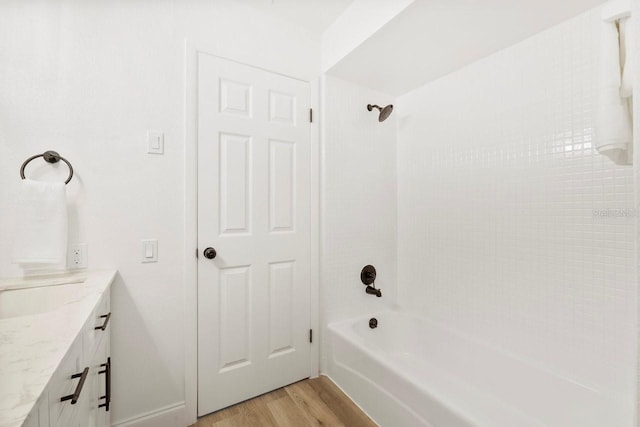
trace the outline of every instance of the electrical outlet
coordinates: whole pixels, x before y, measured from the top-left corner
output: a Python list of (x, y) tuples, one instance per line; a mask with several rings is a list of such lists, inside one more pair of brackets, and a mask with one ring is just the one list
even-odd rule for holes
[(70, 252), (68, 262), (70, 268), (78, 269), (87, 268), (88, 254), (87, 243), (78, 243), (70, 246)]

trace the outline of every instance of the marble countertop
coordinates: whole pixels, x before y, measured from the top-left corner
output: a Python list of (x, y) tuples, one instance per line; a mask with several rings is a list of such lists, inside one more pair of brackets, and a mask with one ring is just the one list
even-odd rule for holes
[[(85, 271), (41, 279), (46, 286), (61, 283), (84, 282), (78, 293), (73, 299), (56, 310), (45, 313), (4, 319), (0, 319), (0, 427), (20, 427), (47, 386), (49, 381), (102, 296), (112, 283), (117, 272), (113, 270), (95, 271)], [(29, 286), (28, 281), (5, 281), (0, 281), (0, 290)], [(31, 279), (31, 286), (38, 279)]]

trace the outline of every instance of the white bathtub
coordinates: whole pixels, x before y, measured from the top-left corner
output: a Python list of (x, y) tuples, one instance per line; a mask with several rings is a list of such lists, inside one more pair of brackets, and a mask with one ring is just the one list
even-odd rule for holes
[[(564, 427), (627, 427), (633, 424), (633, 411), (628, 402), (613, 399), (598, 392), (510, 356), (490, 347), (466, 339), (423, 318), (399, 311), (390, 310), (329, 325), (329, 337), (331, 346), (330, 377), (382, 427), (422, 426), (443, 427), (518, 427), (541, 426)], [(375, 329), (369, 328), (369, 317), (377, 318), (379, 326)]]

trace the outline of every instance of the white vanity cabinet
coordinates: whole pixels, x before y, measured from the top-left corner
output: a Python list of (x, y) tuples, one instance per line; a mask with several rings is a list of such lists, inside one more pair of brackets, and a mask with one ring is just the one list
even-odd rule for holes
[(110, 398), (110, 369), (111, 369), (108, 344), (108, 339), (103, 339), (98, 345), (91, 364), (92, 374), (93, 372), (91, 393), (89, 394), (91, 401), (89, 406), (91, 411), (89, 417), (90, 423), (89, 425), (97, 427), (105, 427), (110, 426), (110, 401), (106, 400)]
[(107, 289), (71, 346), (49, 382), (43, 394), (25, 421), (22, 427), (105, 427), (110, 425), (110, 385), (111, 377), (110, 354), (110, 297)]
[(49, 414), (48, 397), (45, 392), (37, 402), (34, 408), (24, 423), (22, 427), (49, 427)]
[[(81, 387), (82, 378), (73, 377), (83, 373), (82, 343), (81, 337), (77, 337), (51, 379), (49, 384), (45, 392), (48, 396), (50, 426), (61, 426), (66, 425), (71, 426), (71, 423), (85, 401), (83, 393), (86, 382), (86, 377)], [(63, 397), (73, 396), (77, 388), (80, 393), (77, 403), (75, 399), (62, 401)]]
[(89, 321), (83, 330), (84, 355), (86, 354), (87, 365), (90, 369), (87, 397), (89, 401), (87, 406), (89, 411), (88, 416), (82, 418), (87, 420), (86, 426), (97, 427), (105, 427), (110, 425), (111, 373), (110, 352), (110, 302), (108, 298), (103, 298), (94, 311), (93, 324)]

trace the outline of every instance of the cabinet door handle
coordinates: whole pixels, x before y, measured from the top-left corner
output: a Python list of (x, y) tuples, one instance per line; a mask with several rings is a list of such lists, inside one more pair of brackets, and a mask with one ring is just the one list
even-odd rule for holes
[(111, 368), (110, 357), (107, 358), (107, 363), (101, 364), (101, 368), (102, 367), (106, 368), (104, 370), (97, 372), (100, 374), (105, 374), (105, 392), (106, 392), (105, 396), (102, 396), (98, 399), (105, 399), (105, 403), (99, 404), (98, 408), (104, 407), (107, 412), (109, 411), (111, 396)]
[(75, 374), (71, 376), (72, 379), (80, 377), (80, 379), (73, 394), (62, 397), (60, 400), (62, 402), (69, 400), (71, 400), (71, 404), (76, 404), (79, 398), (86, 379), (89, 372), (89, 367), (86, 367), (82, 373)]
[(109, 322), (111, 316), (111, 312), (109, 312), (109, 313), (105, 315), (101, 315), (100, 318), (104, 318), (105, 319), (102, 326), (97, 326), (93, 329), (98, 330), (102, 330), (103, 332), (106, 328)]

